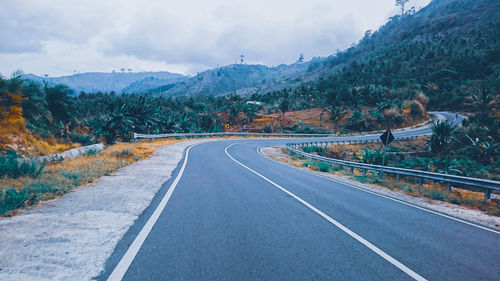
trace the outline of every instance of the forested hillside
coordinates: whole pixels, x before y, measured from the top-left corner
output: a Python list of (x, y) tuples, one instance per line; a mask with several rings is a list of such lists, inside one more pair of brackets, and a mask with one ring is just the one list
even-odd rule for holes
[(385, 89), (404, 88), (408, 86), (417, 87), (429, 97), (431, 107), (459, 108), (470, 89), (480, 87), (481, 82), (492, 83), (498, 77), (500, 52), (499, 42), (500, 34), (500, 2), (491, 0), (434, 0), (426, 7), (417, 12), (409, 10), (402, 15), (396, 15), (377, 31), (368, 30), (359, 43), (346, 50), (324, 58), (316, 58), (308, 62), (269, 68), (264, 66), (234, 65), (206, 71), (185, 81), (161, 88), (153, 92), (171, 95), (213, 95), (234, 93), (245, 94), (275, 90), (280, 90), (286, 87), (297, 87), (304, 83), (321, 84), (332, 89), (339, 80), (350, 87), (381, 87)]
[(328, 84), (332, 87), (340, 81), (352, 87), (381, 87), (386, 90), (409, 87), (419, 88), (428, 97), (432, 108), (463, 108), (465, 98), (471, 93), (499, 83), (500, 64), (500, 2), (489, 0), (435, 0), (417, 13), (408, 12), (403, 16), (393, 17), (388, 23), (372, 34), (369, 30), (358, 45), (332, 57), (329, 63), (334, 73), (323, 78), (318, 83), (322, 85)]

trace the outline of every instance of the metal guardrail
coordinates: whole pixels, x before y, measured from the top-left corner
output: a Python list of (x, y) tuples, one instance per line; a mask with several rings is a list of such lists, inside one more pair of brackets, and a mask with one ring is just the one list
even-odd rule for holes
[(236, 136), (240, 136), (244, 137), (251, 136), (277, 137), (300, 137), (302, 138), (307, 137), (334, 137), (338, 135), (334, 134), (299, 134), (269, 133), (263, 133), (241, 132), (219, 132), (215, 133), (182, 133), (160, 134), (142, 134), (134, 133), (134, 140), (141, 139), (154, 139), (177, 138), (194, 138), (213, 137)]
[[(141, 139), (146, 139), (150, 140), (154, 139), (177, 138), (196, 138), (213, 137), (236, 136), (240, 136), (244, 137), (251, 136), (274, 137), (286, 137), (309, 138), (315, 138), (338, 137), (338, 134), (314, 134), (288, 133), (265, 133), (243, 132), (218, 132), (214, 133), (180, 133), (158, 134), (145, 134), (133, 133), (133, 137), (134, 141)], [(404, 131), (408, 129), (415, 129), (428, 127), (430, 123), (430, 120), (427, 121), (415, 126), (404, 128), (394, 130), (395, 132)], [(373, 132), (368, 132), (361, 135), (366, 137), (373, 136), (377, 136), (378, 140), (378, 133), (382, 133), (385, 131), (371, 131)], [(348, 135), (344, 136), (347, 137)]]
[[(461, 185), (478, 187), (484, 190), (484, 196), (487, 201), (491, 198), (491, 192), (494, 190), (500, 190), (500, 181), (496, 181), (476, 178), (467, 177), (445, 174), (416, 170), (384, 166), (383, 169), (383, 173), (394, 174), (398, 180), (400, 175), (417, 177), (419, 180), (419, 184), (422, 185), (422, 179), (426, 179), (435, 180), (447, 183), (448, 192), (451, 191), (451, 184), (459, 184)], [(294, 143), (285, 145), (285, 149), (293, 153), (309, 158), (342, 166), (350, 167), (352, 172), (355, 169), (363, 170), (363, 175), (366, 175), (366, 170), (373, 170), (381, 172), (381, 167), (382, 166), (349, 161), (330, 158), (304, 152), (295, 148), (298, 147), (310, 144), (311, 142), (306, 143)]]

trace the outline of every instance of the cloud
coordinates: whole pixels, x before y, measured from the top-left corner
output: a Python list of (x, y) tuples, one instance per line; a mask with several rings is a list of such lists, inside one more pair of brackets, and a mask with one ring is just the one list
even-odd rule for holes
[[(307, 59), (313, 56), (326, 56), (346, 47), (359, 40), (366, 29), (376, 29), (396, 12), (393, 0), (368, 1), (364, 0), (312, 0), (308, 1), (288, 0), (256, 0), (252, 1), (230, 0), (203, 1), (199, 0), (169, 1), (156, 0), (142, 1), (95, 0), (79, 1), (47, 0), (43, 1), (15, 0), (0, 3), (0, 71), (5, 73), (22, 67), (26, 72), (58, 74), (69, 74), (75, 71), (108, 71), (123, 67), (136, 69), (179, 71), (193, 73), (210, 67), (232, 63), (239, 59), (240, 54), (244, 54), (247, 62), (271, 65), (294, 62), (302, 52)], [(422, 6), (430, 0), (413, 0), (414, 4)]]

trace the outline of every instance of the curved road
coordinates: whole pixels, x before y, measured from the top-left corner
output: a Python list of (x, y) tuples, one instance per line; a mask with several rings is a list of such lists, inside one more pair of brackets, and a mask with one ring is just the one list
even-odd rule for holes
[[(157, 195), (151, 205), (142, 215), (119, 243), (98, 280), (212, 280), (464, 280), (500, 280), (500, 232), (460, 221), (338, 182), (278, 163), (260, 155), (257, 150), (260, 146), (280, 145), (293, 140), (287, 139), (249, 139), (204, 142), (188, 149), (176, 172)], [(398, 136), (411, 136), (429, 133), (429, 128), (421, 128), (394, 134)], [(379, 135), (339, 138), (335, 139), (374, 139)], [(448, 120), (459, 122), (453, 114), (443, 113)]]

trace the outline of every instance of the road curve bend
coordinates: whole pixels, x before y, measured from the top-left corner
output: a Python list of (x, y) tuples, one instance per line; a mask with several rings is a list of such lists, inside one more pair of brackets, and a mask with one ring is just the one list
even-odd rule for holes
[[(189, 148), (175, 175), (164, 186), (151, 205), (119, 243), (98, 280), (498, 280), (500, 276), (500, 236), (498, 232), (456, 220), (362, 190), (275, 162), (259, 154), (257, 150), (260, 146), (282, 145), (287, 142), (304, 140), (279, 139), (212, 140)], [(430, 133), (429, 126), (394, 133), (405, 137)], [(336, 138), (335, 140), (367, 140), (377, 138), (378, 134), (361, 136)], [(449, 121), (462, 122), (454, 114), (442, 113)]]

